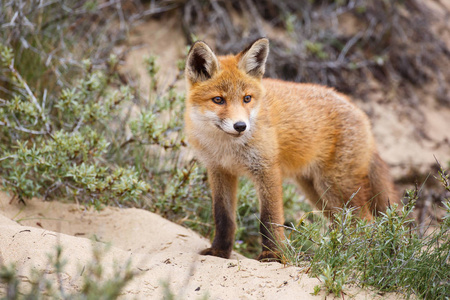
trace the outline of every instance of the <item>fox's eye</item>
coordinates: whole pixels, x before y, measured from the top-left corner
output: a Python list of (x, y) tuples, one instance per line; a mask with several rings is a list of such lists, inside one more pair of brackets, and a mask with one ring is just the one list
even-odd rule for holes
[(220, 105), (225, 104), (225, 100), (221, 97), (216, 97), (212, 98), (212, 101), (215, 103)]
[(249, 103), (251, 100), (251, 96), (249, 95), (245, 95), (243, 99), (244, 103)]

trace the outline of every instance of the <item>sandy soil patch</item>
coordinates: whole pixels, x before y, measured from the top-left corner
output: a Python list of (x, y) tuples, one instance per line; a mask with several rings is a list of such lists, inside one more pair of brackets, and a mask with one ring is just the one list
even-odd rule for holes
[[(29, 280), (31, 270), (48, 270), (49, 279), (55, 276), (48, 268), (48, 255), (54, 253), (55, 245), (60, 244), (63, 248), (63, 256), (68, 262), (62, 275), (63, 286), (69, 292), (81, 287), (80, 271), (92, 258), (92, 246), (98, 247), (107, 243), (113, 246), (105, 253), (102, 264), (110, 273), (113, 265), (123, 266), (131, 258), (132, 268), (138, 274), (123, 292), (123, 298), (150, 299), (162, 299), (164, 294), (163, 282), (169, 284), (171, 291), (182, 299), (198, 299), (205, 295), (212, 299), (320, 299), (324, 297), (323, 293), (317, 296), (311, 295), (315, 286), (321, 284), (318, 279), (310, 277), (300, 268), (274, 263), (263, 263), (234, 254), (230, 260), (213, 257), (198, 256), (198, 251), (208, 246), (209, 242), (190, 230), (170, 222), (152, 213), (138, 209), (124, 209), (107, 207), (101, 212), (90, 211), (76, 205), (57, 202), (45, 202), (39, 199), (31, 199), (26, 206), (15, 201), (9, 205), (10, 198), (6, 193), (0, 193), (0, 260), (6, 264), (14, 263), (24, 283)], [(350, 287), (345, 290), (348, 296), (353, 296), (357, 299), (372, 299), (381, 297), (375, 292)], [(395, 294), (388, 297), (395, 300)], [(0, 288), (0, 295), (5, 291)]]

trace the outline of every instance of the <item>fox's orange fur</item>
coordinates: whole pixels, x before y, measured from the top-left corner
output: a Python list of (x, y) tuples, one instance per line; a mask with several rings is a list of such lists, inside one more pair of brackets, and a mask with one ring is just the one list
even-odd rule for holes
[(258, 259), (276, 258), (276, 249), (274, 241), (281, 239), (282, 229), (272, 224), (283, 224), (282, 180), (287, 177), (295, 179), (310, 201), (329, 216), (350, 200), (349, 205), (357, 208), (361, 217), (369, 219), (378, 212), (385, 210), (389, 202), (399, 202), (386, 165), (378, 155), (367, 116), (350, 101), (348, 97), (329, 88), (313, 84), (303, 84), (271, 79), (262, 79), (269, 48), (267, 39), (259, 39), (238, 55), (217, 57), (205, 43), (199, 42), (194, 44), (189, 54), (185, 71), (188, 85), (188, 97), (186, 105), (185, 126), (189, 144), (196, 152), (197, 158), (206, 165), (212, 191), (216, 234), (211, 248), (204, 250), (202, 254), (229, 258), (234, 243), (237, 179), (241, 175), (247, 175), (254, 181), (260, 201), (261, 213), (261, 227), (263, 250)]

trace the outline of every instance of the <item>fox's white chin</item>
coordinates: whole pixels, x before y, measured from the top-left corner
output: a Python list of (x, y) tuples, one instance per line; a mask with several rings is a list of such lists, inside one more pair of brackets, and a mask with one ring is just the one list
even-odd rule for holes
[(249, 131), (247, 130), (240, 132), (237, 131), (233, 129), (234, 130), (226, 130), (222, 125), (223, 123), (219, 124), (216, 124), (217, 129), (221, 131), (227, 135), (237, 138), (241, 137), (247, 134)]
[(244, 136), (245, 134), (244, 132), (240, 133), (231, 133), (224, 131), (225, 133), (233, 137), (238, 138)]

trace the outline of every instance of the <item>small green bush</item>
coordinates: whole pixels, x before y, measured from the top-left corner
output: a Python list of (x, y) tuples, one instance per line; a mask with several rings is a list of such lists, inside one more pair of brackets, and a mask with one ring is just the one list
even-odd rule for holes
[[(1, 62), (11, 83), (12, 95), (1, 102), (0, 110), (0, 129), (2, 136), (0, 167), (0, 174), (5, 189), (11, 191), (21, 199), (37, 196), (47, 197), (56, 192), (97, 206), (101, 203), (108, 203), (110, 198), (120, 202), (137, 201), (143, 193), (147, 193), (150, 189), (149, 184), (141, 180), (133, 168), (109, 165), (105, 157), (110, 148), (110, 144), (104, 132), (112, 118), (119, 113), (120, 103), (130, 101), (132, 97), (130, 89), (125, 86), (114, 89), (110, 87), (113, 72), (93, 71), (88, 60), (84, 62), (85, 66), (82, 78), (76, 80), (75, 87), (65, 89), (46, 106), (45, 99), (38, 99), (15, 67), (15, 62), (12, 58), (12, 49), (0, 44)], [(111, 57), (109, 64), (114, 61), (116, 57)]]
[[(446, 213), (443, 222), (429, 234), (422, 238), (419, 234), (419, 230), (413, 223), (412, 213), (417, 199), (418, 191), (408, 191), (407, 195), (409, 202), (401, 210), (394, 206), (370, 223), (356, 218), (353, 213), (354, 209), (345, 208), (335, 215), (331, 227), (327, 229), (316, 223), (309, 223), (301, 221), (298, 226), (288, 226), (291, 233), (282, 249), (285, 254), (285, 258), (292, 264), (299, 265), (306, 259), (311, 259), (310, 272), (312, 276), (317, 276), (321, 281), (325, 290), (338, 296), (342, 293), (345, 284), (355, 284), (375, 287), (379, 290), (389, 292), (398, 292), (408, 295), (414, 295), (426, 299), (446, 299), (450, 293), (450, 263), (449, 259), (450, 251), (450, 199), (443, 200)], [(450, 190), (448, 175), (441, 168), (440, 179), (444, 185), (445, 189)]]

